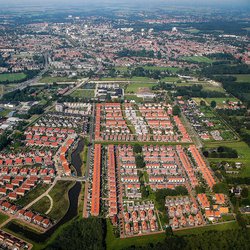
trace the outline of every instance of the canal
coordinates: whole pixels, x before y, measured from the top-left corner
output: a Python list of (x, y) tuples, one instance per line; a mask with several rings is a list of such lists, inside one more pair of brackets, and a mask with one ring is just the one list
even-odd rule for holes
[[(81, 191), (81, 184), (80, 182), (76, 182), (76, 184), (70, 189), (68, 194), (69, 198), (69, 208), (66, 213), (60, 221), (43, 234), (37, 233), (21, 226), (15, 223), (10, 222), (7, 226), (8, 229), (19, 234), (19, 235), (38, 243), (42, 243), (48, 240), (52, 235), (59, 227), (72, 219), (77, 216), (78, 212), (78, 201), (79, 195)], [(81, 153), (84, 147), (84, 141), (81, 139), (78, 144), (77, 148), (75, 150), (72, 154), (71, 161), (72, 159), (72, 164), (76, 170), (77, 176), (81, 176), (82, 174), (81, 170), (82, 162), (80, 157), (80, 153)]]

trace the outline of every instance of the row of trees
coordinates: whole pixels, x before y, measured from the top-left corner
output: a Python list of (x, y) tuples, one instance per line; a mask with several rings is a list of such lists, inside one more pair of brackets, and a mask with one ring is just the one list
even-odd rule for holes
[(46, 250), (60, 250), (93, 249), (100, 250), (105, 249), (106, 224), (104, 219), (92, 217), (87, 219), (80, 219), (76, 220), (64, 229), (60, 235), (55, 239), (53, 243), (46, 248)]

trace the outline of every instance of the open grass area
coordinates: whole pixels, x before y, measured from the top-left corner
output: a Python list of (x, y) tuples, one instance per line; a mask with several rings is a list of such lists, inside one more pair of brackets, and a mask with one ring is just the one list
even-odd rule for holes
[(132, 79), (128, 78), (116, 77), (104, 77), (99, 80), (101, 81), (129, 81)]
[(84, 199), (85, 189), (85, 185), (82, 185), (80, 195), (79, 193), (78, 208), (78, 213), (79, 217), (82, 217), (83, 215)]
[(1, 224), (9, 218), (9, 216), (2, 213), (0, 213), (0, 224)]
[(215, 148), (221, 146), (229, 147), (235, 149), (237, 152), (239, 157), (237, 158), (228, 158), (230, 159), (224, 158), (209, 158), (214, 162), (228, 161), (231, 162), (239, 162), (243, 163), (244, 166), (239, 175), (242, 177), (250, 177), (250, 149), (248, 145), (244, 142), (240, 141), (236, 142), (215, 142), (205, 143), (205, 147), (208, 148)]
[(185, 61), (192, 62), (203, 63), (207, 63), (209, 64), (213, 62), (213, 60), (207, 57), (203, 56), (186, 56), (179, 58)]
[(78, 89), (74, 91), (71, 95), (72, 97), (85, 98), (93, 98), (94, 96), (94, 90), (84, 89)]
[(46, 76), (44, 77), (40, 80), (38, 81), (42, 83), (46, 83), (61, 82), (74, 82), (77, 80), (66, 77), (54, 77)]
[(125, 93), (135, 93), (139, 91), (139, 88), (150, 88), (150, 89), (155, 85), (157, 84), (155, 83), (148, 83), (144, 82), (146, 83), (142, 82), (138, 83), (137, 82), (133, 82), (131, 83), (127, 86), (127, 87), (125, 91)]
[(238, 229), (239, 227), (236, 221), (234, 221), (230, 222), (221, 224), (213, 225), (209, 225), (202, 227), (198, 227), (189, 229), (179, 230), (174, 232), (175, 235), (181, 236), (195, 234), (201, 234), (207, 231), (211, 231), (214, 230), (219, 231), (223, 231), (233, 229)]
[(80, 157), (82, 161), (81, 172), (82, 170), (82, 176), (86, 175), (85, 174), (86, 164), (87, 162), (88, 148), (87, 146), (84, 146), (83, 150), (80, 154)]
[(4, 109), (0, 111), (0, 117), (5, 117), (12, 111), (9, 109)]
[(54, 220), (58, 221), (59, 220), (64, 216), (67, 211), (69, 207), (69, 202), (68, 193), (71, 188), (75, 183), (76, 182), (66, 181), (58, 181), (51, 191), (50, 190), (49, 194), (53, 200), (53, 207), (48, 216)]
[(3, 73), (5, 74), (0, 74), (0, 82), (9, 81), (9, 82), (13, 82), (22, 80), (26, 78), (26, 74), (22, 73)]
[(33, 210), (41, 214), (45, 214), (48, 210), (50, 207), (51, 202), (50, 201), (48, 197), (46, 196), (44, 197), (34, 204), (31, 208), (32, 212)]
[(25, 206), (27, 205), (35, 199), (44, 193), (49, 187), (49, 185), (45, 184), (38, 184), (37, 186), (23, 197), (17, 200), (16, 203), (17, 204), (24, 207)]

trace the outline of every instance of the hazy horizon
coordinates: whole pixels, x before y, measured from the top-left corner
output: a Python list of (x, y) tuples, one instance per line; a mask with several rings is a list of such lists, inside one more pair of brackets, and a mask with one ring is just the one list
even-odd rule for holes
[(86, 0), (0, 0), (0, 4), (4, 7), (10, 7), (24, 4), (25, 5), (29, 5), (36, 6), (34, 5), (45, 6), (58, 6), (58, 5), (62, 6), (79, 5), (89, 5), (89, 6), (98, 4), (102, 5), (105, 4), (119, 7), (118, 6), (126, 4), (128, 6), (142, 5), (146, 7), (149, 6), (153, 6), (157, 7), (157, 5), (172, 6), (177, 5), (175, 6), (183, 5), (195, 7), (250, 7), (249, 0), (220, 0), (218, 3), (218, 0), (210, 0), (209, 2), (206, 0), (170, 0), (166, 1), (162, 0), (122, 0), (118, 2), (115, 0), (90, 0), (92, 1)]

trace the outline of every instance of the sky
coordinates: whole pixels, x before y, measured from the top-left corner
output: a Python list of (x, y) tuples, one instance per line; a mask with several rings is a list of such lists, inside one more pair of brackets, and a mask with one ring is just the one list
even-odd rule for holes
[(246, 5), (244, 6), (250, 5), (250, 1), (248, 0), (0, 0), (1, 5), (2, 4), (11, 4), (11, 5), (19, 3), (20, 4), (24, 3), (25, 4), (34, 4), (38, 3), (43, 5), (52, 4), (77, 4), (82, 3), (86, 4), (97, 3), (108, 3), (117, 4), (122, 2), (134, 4), (135, 3), (154, 3), (158, 2), (168, 4), (183, 4), (194, 5), (194, 4), (198, 6), (201, 5)]

